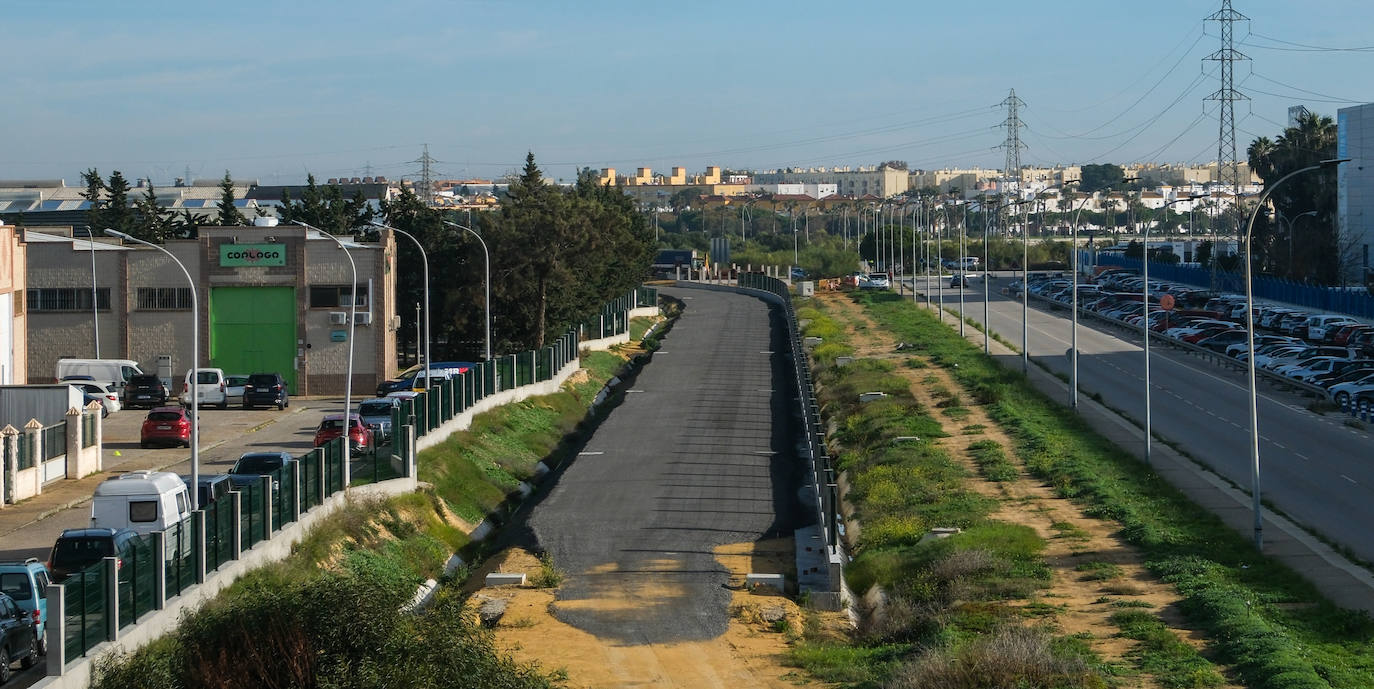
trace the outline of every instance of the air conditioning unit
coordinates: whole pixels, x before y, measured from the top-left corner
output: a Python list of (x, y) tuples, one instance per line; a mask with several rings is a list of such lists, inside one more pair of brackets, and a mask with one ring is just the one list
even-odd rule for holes
[(401, 325), (401, 319), (399, 315), (391, 317), (388, 327), (388, 329), (392, 331), (396, 331), (400, 329)]
[(346, 324), (348, 320), (348, 312), (335, 311), (337, 312), (329, 312), (329, 322), (333, 325), (339, 325)]
[(372, 314), (369, 312), (360, 312), (356, 314), (356, 318), (355, 325), (372, 325)]

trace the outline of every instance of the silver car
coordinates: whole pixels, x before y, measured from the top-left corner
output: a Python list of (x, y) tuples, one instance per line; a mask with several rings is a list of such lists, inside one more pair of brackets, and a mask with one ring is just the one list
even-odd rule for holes
[(366, 400), (360, 403), (357, 412), (361, 418), (364, 425), (372, 430), (375, 444), (383, 444), (389, 442), (392, 435), (392, 426), (393, 412), (401, 405), (401, 400), (396, 397), (386, 397)]

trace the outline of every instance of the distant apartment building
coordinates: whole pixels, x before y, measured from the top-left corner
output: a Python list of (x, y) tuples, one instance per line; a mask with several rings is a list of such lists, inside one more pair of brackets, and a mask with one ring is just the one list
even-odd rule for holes
[(1337, 211), (1341, 237), (1340, 245), (1347, 248), (1342, 260), (1343, 279), (1347, 281), (1369, 282), (1374, 276), (1374, 267), (1371, 263), (1371, 247), (1374, 243), (1374, 103), (1338, 109), (1337, 116), (1337, 157), (1351, 159), (1347, 163), (1337, 166)]
[(845, 167), (774, 170), (756, 174), (754, 182), (761, 184), (800, 183), (805, 184), (834, 184), (839, 195), (858, 198), (869, 196), (880, 198), (888, 198), (904, 193), (910, 189), (910, 176), (907, 170), (888, 167), (860, 167), (856, 169)]

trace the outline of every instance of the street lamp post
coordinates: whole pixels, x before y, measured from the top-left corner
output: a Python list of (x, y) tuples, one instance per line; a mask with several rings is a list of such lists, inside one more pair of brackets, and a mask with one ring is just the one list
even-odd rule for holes
[(430, 325), (430, 315), (431, 311), (429, 269), (427, 254), (423, 246), (415, 236), (403, 230), (376, 222), (371, 222), (374, 227), (388, 229), (409, 239), (416, 245), (422, 257), (424, 313), (424, 331), (425, 389), (428, 390), (431, 386), (431, 377), (430, 368), (433, 362), (430, 349), (432, 340)]
[(1283, 220), (1288, 230), (1289, 243), (1289, 270), (1290, 280), (1294, 273), (1294, 243), (1295, 225), (1298, 219), (1305, 216), (1315, 216), (1319, 211), (1313, 210), (1302, 213), (1289, 220), (1276, 210), (1274, 215)]
[(1254, 221), (1260, 209), (1275, 189), (1288, 179), (1304, 173), (1328, 167), (1334, 167), (1351, 159), (1327, 159), (1317, 164), (1298, 169), (1280, 178), (1272, 185), (1267, 184), (1250, 215), (1244, 235), (1245, 255), (1245, 280), (1247, 339), (1247, 372), (1251, 440), (1252, 480), (1252, 501), (1254, 544), (1257, 550), (1262, 550), (1263, 536), (1260, 472), (1260, 462), (1255, 355), (1254, 305), (1252, 286), (1252, 259), (1251, 244)]
[(96, 277), (95, 243), (93, 233), (88, 225), (87, 228), (87, 237), (89, 244), (89, 250), (91, 262), (92, 293), (92, 307), (95, 359), (101, 359), (100, 348), (99, 323), (98, 316), (98, 297)]
[[(1150, 341), (1151, 325), (1150, 321), (1149, 250), (1148, 244), (1149, 234), (1149, 222), (1143, 225), (1142, 254), (1142, 297), (1143, 309), (1142, 328), (1144, 363), (1144, 401), (1145, 405), (1144, 453), (1146, 464), (1152, 464), (1152, 418), (1150, 356)], [(1183, 197), (1164, 203), (1162, 207), (1164, 218), (1167, 219), (1169, 205), (1185, 201), (1192, 201), (1194, 197)]]
[[(344, 404), (342, 424), (343, 433), (342, 484), (346, 490), (351, 482), (351, 392), (352, 386), (357, 298), (356, 294), (358, 285), (356, 265), (349, 251), (340, 239), (332, 234), (314, 227), (298, 219), (295, 224), (315, 230), (325, 237), (335, 242), (344, 253), (350, 265), (351, 279), (349, 294), (350, 306)], [(428, 386), (429, 372), (426, 368), (426, 385)]]
[(490, 260), (488, 248), (482, 237), (474, 230), (469, 227), (445, 220), (444, 224), (463, 230), (473, 235), (480, 243), (484, 253), (485, 281), (485, 361), (492, 361), (491, 338), (491, 307), (490, 303), (491, 283)]
[[(191, 486), (199, 486), (199, 403), (196, 391), (199, 369), (199, 303), (196, 284), (183, 263), (163, 247), (131, 236), (125, 233), (106, 228), (105, 234), (124, 240), (156, 249), (172, 260), (179, 268), (187, 280), (190, 287), (192, 303), (192, 342), (191, 391), (190, 395), (191, 405)], [(198, 502), (198, 491), (194, 490), (188, 492), (192, 512), (201, 508)], [(93, 235), (89, 237), (93, 242)]]

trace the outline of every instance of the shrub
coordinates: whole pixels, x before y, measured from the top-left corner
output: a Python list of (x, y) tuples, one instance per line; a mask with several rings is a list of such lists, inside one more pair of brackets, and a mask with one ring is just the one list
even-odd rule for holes
[(1006, 625), (987, 638), (977, 640), (960, 649), (937, 649), (926, 651), (899, 669), (887, 686), (891, 689), (985, 689), (989, 688), (1028, 689), (1061, 689), (1106, 687), (1105, 682), (1090, 670), (1086, 663), (1077, 656), (1057, 651), (1048, 635), (1036, 629)]

